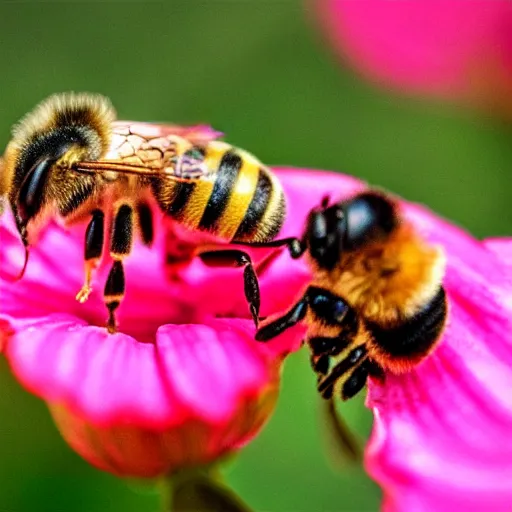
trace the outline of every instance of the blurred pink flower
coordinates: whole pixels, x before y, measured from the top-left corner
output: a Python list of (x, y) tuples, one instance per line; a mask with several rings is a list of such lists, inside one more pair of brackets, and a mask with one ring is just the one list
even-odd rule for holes
[(341, 55), (347, 59), (354, 67), (373, 80), (407, 91), (434, 94), (478, 103), (490, 107), (511, 109), (510, 96), (512, 89), (512, 4), (507, 0), (483, 0), (461, 1), (439, 0), (356, 0), (314, 0), (318, 11), (320, 21), (330, 41)]
[[(104, 327), (106, 316), (101, 291), (109, 265), (101, 265), (94, 291), (87, 303), (81, 305), (73, 298), (83, 279), (83, 246), (84, 226), (65, 228), (53, 221), (41, 233), (39, 241), (33, 248), (25, 276), (18, 282), (11, 282), (20, 270), (23, 250), (10, 215), (5, 214), (0, 225), (0, 328), (10, 326), (15, 333), (2, 332), (6, 341), (4, 352), (14, 373), (24, 386), (47, 402), (57, 424), (68, 443), (88, 461), (105, 470), (121, 475), (148, 477), (210, 462), (237, 449), (258, 432), (272, 411), (277, 396), (281, 365), (284, 355), (300, 347), (299, 328), (274, 344), (266, 345), (254, 342), (254, 327), (244, 298), (242, 275), (240, 270), (207, 268), (197, 259), (182, 269), (173, 283), (166, 281), (163, 263), (165, 234), (161, 228), (152, 250), (138, 244), (126, 262), (127, 295), (119, 311), (119, 333), (109, 336)], [(308, 278), (303, 262), (292, 264), (284, 250), (267, 264), (261, 276), (262, 314), (267, 315), (285, 309)], [(316, 174), (282, 170), (280, 174), (289, 202), (289, 215), (281, 234), (286, 237), (301, 232), (308, 210), (319, 203), (327, 188), (340, 181), (336, 175), (327, 175), (323, 184)], [(261, 258), (262, 250), (253, 250), (255, 261)], [(281, 286), (286, 275), (286, 287)]]
[(410, 373), (399, 376), (387, 375), (385, 384), (372, 383), (367, 401), (375, 416), (374, 428), (366, 454), (366, 466), (369, 472), (383, 487), (385, 498), (384, 509), (390, 511), (431, 511), (476, 510), (509, 511), (512, 503), (512, 278), (512, 239), (491, 240), (481, 243), (460, 229), (417, 206), (410, 205), (406, 210), (411, 219), (430, 241), (444, 246), (447, 256), (447, 270), (444, 282), (449, 300), (449, 321), (440, 346), (432, 356)]

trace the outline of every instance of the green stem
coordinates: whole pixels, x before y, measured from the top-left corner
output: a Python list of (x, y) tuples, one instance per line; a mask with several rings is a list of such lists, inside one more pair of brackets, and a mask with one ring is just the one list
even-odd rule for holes
[(226, 484), (222, 482), (220, 474), (212, 468), (202, 470), (186, 471), (173, 475), (165, 480), (165, 488), (163, 494), (164, 512), (251, 512), (251, 510)]

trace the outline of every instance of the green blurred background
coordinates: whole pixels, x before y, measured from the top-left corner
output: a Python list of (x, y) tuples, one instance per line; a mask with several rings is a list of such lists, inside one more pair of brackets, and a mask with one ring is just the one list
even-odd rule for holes
[[(308, 11), (299, 1), (213, 1), (184, 0), (176, 2), (119, 3), (2, 3), (0, 7), (0, 54), (2, 59), (0, 141), (8, 142), (10, 126), (48, 94), (65, 90), (96, 91), (111, 97), (121, 118), (184, 123), (207, 122), (226, 133), (230, 142), (249, 149), (267, 163), (341, 170), (428, 205), (480, 236), (510, 234), (512, 223), (510, 203), (512, 152), (511, 127), (442, 105), (407, 100), (376, 89), (357, 78), (350, 70), (341, 68), (324, 45)], [(278, 411), (262, 434), (225, 470), (230, 484), (258, 511), (377, 510), (381, 492), (360, 468), (334, 466), (325, 454), (326, 440), (319, 418), (313, 378), (304, 352), (288, 359)], [(151, 485), (125, 482), (92, 469), (68, 448), (57, 433), (43, 404), (22, 390), (2, 362), (0, 372), (0, 512), (51, 511), (158, 511), (159, 495)], [(365, 439), (371, 430), (371, 417), (360, 398), (342, 407), (349, 424)]]

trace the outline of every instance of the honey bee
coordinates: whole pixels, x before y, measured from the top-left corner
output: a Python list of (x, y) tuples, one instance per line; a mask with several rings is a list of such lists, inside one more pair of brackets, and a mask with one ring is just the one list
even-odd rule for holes
[[(25, 267), (28, 259), (28, 246), (33, 243), (37, 227), (56, 214), (68, 224), (84, 220), (88, 221), (85, 237), (85, 280), (76, 300), (86, 301), (91, 291), (92, 278), (104, 250), (106, 221), (111, 220), (108, 247), (113, 263), (103, 291), (108, 314), (107, 329), (112, 333), (116, 331), (115, 313), (125, 294), (124, 260), (132, 250), (134, 232), (138, 232), (143, 242), (150, 246), (154, 237), (153, 204), (166, 216), (197, 232), (202, 232), (215, 242), (265, 243), (275, 237), (282, 225), (285, 214), (285, 201), (282, 188), (276, 176), (254, 156), (191, 127), (181, 128), (176, 126), (115, 121), (116, 114), (109, 100), (101, 95), (65, 93), (49, 97), (22, 119), (14, 129), (0, 168), (0, 196), (5, 195), (14, 214), (18, 231), (26, 249)], [(244, 268), (244, 290), (254, 322), (258, 323), (260, 302), (258, 281), (250, 257), (245, 251), (234, 249), (207, 250), (205, 241), (199, 255), (209, 265), (217, 261)]]
[(318, 378), (318, 391), (325, 400), (337, 396), (345, 400), (354, 396), (364, 387), (369, 376), (382, 377), (385, 370), (398, 374), (410, 370), (432, 352), (443, 331), (447, 315), (447, 301), (442, 283), (445, 267), (445, 257), (441, 248), (427, 244), (401, 213), (398, 203), (388, 195), (374, 190), (367, 190), (347, 200), (330, 205), (328, 199), (310, 213), (303, 237), (289, 241), (290, 254), (296, 259), (305, 253), (313, 278), (300, 300), (283, 315), (263, 325), (256, 334), (257, 340), (266, 342), (304, 319), (307, 326), (306, 343), (310, 349), (312, 366)]

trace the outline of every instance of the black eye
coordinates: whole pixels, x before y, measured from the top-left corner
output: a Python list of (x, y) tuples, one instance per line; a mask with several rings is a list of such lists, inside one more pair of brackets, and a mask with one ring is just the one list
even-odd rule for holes
[(28, 172), (21, 186), (18, 197), (17, 206), (18, 214), (23, 223), (25, 224), (38, 213), (42, 205), (44, 197), (44, 190), (47, 180), (48, 172), (55, 161), (54, 159), (44, 159), (36, 163)]
[[(45, 189), (51, 168), (70, 148), (69, 140), (65, 140), (45, 141), (49, 147), (42, 147), (42, 141), (34, 143), (27, 151), (28, 153), (20, 164), (20, 173), (24, 175), (19, 192), (16, 205), (17, 213), (22, 225), (26, 225), (31, 219), (35, 217), (40, 210), (44, 202), (45, 196)], [(23, 168), (29, 168), (28, 172), (23, 173)]]

